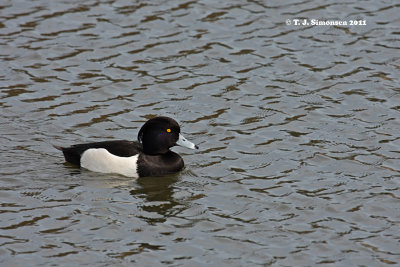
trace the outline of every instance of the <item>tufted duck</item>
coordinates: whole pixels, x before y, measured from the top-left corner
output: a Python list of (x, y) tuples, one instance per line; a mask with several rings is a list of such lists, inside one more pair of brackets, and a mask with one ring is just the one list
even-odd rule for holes
[(73, 145), (69, 147), (54, 146), (63, 152), (66, 161), (92, 171), (104, 173), (115, 173), (130, 177), (157, 176), (180, 171), (184, 165), (184, 161), (178, 154), (171, 151), (170, 148), (176, 145), (182, 146), (193, 149), (198, 149), (198, 146), (187, 140), (180, 134), (180, 127), (176, 121), (168, 117), (159, 116), (151, 119), (146, 122), (139, 131), (138, 136), (138, 142), (122, 140), (99, 142)]

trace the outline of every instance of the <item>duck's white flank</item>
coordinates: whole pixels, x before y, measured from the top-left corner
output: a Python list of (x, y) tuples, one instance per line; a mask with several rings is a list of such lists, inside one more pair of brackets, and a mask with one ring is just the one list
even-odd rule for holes
[(125, 176), (138, 178), (137, 165), (138, 155), (133, 156), (129, 157), (122, 157), (116, 156), (110, 153), (104, 148), (100, 148), (96, 149), (89, 149), (84, 152), (81, 157), (81, 167), (82, 167), (95, 172), (108, 173), (115, 173), (120, 174)]

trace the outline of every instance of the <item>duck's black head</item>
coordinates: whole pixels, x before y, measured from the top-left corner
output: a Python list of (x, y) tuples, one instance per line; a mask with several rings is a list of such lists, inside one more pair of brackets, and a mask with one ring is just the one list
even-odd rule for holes
[(174, 119), (167, 117), (159, 116), (149, 120), (143, 125), (139, 131), (138, 136), (138, 141), (142, 143), (144, 153), (151, 155), (164, 154), (168, 152), (170, 148), (178, 144), (190, 148), (198, 148), (197, 146), (190, 142), (185, 139), (180, 133), (180, 128), (178, 124)]

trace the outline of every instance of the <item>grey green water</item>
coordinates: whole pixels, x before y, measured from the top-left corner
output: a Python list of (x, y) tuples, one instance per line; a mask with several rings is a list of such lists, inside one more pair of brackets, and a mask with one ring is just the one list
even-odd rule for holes
[[(392, 266), (400, 265), (400, 139), (400, 88), (399, 84), (400, 56), (400, 5), (394, 1), (223, 1), (130, 1), (126, 0), (52, 1), (2, 0), (0, 6), (0, 266), (74, 266), (87, 264), (93, 266)], [(179, 121), (186, 137), (201, 146), (198, 151), (175, 148), (184, 158), (187, 168), (175, 175), (134, 180), (116, 175), (104, 175), (78, 169), (64, 163), (62, 155), (51, 146), (116, 139), (135, 139), (142, 122), (155, 115), (167, 115)], [(295, 25), (295, 19), (306, 20), (365, 21), (365, 25), (330, 26)]]

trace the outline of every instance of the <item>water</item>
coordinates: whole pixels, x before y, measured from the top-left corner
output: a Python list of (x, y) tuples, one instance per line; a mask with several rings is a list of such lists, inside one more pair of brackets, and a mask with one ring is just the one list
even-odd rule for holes
[[(359, 1), (332, 3), (321, 1), (281, 1), (275, 4), (256, 1), (187, 1), (17, 1), (5, 0), (0, 3), (1, 173), (0, 265), (5, 266), (47, 265), (138, 266), (265, 266), (387, 266), (400, 264), (399, 237), (400, 208), (399, 77), (399, 47), (400, 5), (390, 1)], [(104, 175), (78, 169), (64, 163), (62, 155), (51, 146), (116, 139), (135, 139), (142, 122), (155, 115), (168, 115), (180, 122), (185, 136), (201, 146), (199, 151), (174, 148), (185, 160), (187, 168), (175, 175), (132, 180), (118, 175)], [(350, 26), (331, 26), (293, 25), (295, 19), (365, 20), (366, 25)]]

